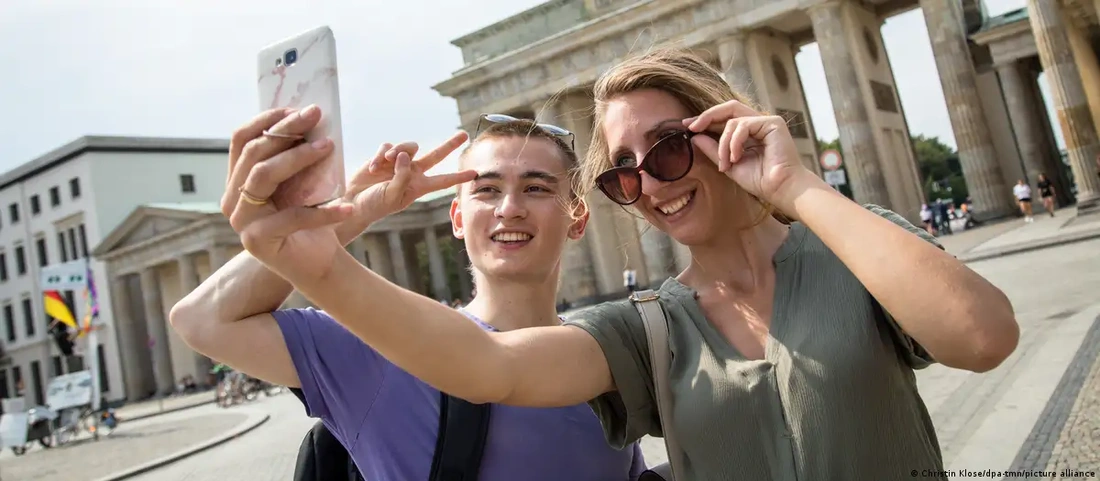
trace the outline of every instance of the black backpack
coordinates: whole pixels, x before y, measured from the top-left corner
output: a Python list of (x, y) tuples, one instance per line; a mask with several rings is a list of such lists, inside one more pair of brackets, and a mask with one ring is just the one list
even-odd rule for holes
[[(428, 481), (477, 481), (487, 436), (490, 416), (490, 404), (476, 404), (441, 393), (440, 403), (439, 432)], [(346, 450), (319, 421), (304, 438), (299, 452), (293, 481), (363, 481), (364, 479)], [(304, 403), (304, 398), (300, 390), (291, 388), (292, 392)]]

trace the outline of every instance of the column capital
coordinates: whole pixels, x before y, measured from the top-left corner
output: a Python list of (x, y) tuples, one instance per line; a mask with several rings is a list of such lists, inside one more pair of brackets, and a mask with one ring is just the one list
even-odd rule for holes
[(844, 4), (847, 0), (818, 0), (803, 6), (804, 11), (811, 13), (825, 9), (834, 8), (838, 8)]
[(725, 32), (716, 36), (715, 42), (720, 46), (732, 42), (745, 42), (751, 32), (750, 30), (733, 30), (731, 31)]

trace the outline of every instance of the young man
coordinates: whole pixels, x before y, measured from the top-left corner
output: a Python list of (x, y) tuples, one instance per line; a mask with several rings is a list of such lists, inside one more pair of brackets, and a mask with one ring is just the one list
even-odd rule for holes
[[(170, 322), (193, 349), (258, 378), (300, 389), (309, 414), (318, 417), (348, 451), (365, 478), (374, 481), (429, 480), (439, 433), (440, 393), (391, 363), (323, 312), (311, 309), (277, 310), (292, 287), (245, 252), (230, 261), (173, 308)], [(351, 180), (346, 201), (355, 205), (370, 205), (377, 197), (399, 195), (405, 206), (428, 192), (471, 180), (460, 187), (450, 213), (455, 236), (463, 239), (472, 264), (477, 295), (461, 312), (485, 330), (507, 330), (561, 323), (554, 309), (561, 257), (567, 239), (580, 239), (587, 217), (577, 217), (566, 207), (572, 195), (568, 175), (577, 159), (570, 146), (548, 129), (515, 119), (490, 124), (462, 154), (463, 172), (434, 177), (423, 174), (466, 140), (464, 133), (415, 162), (416, 144), (384, 145), (373, 160)], [(635, 480), (645, 468), (638, 445), (621, 452), (606, 445), (599, 420), (585, 403), (564, 408), (538, 409), (492, 405), (486, 445), (480, 467), (480, 480)], [(245, 177), (260, 161), (278, 182), (328, 153), (331, 143), (295, 144), (284, 137), (306, 133), (321, 117), (315, 107), (295, 113), (274, 110), (258, 117), (235, 133), (230, 151), (230, 175), (222, 210), (229, 216), (241, 201), (275, 212), (267, 200), (271, 193), (250, 191)], [(337, 225), (335, 235), (346, 245), (376, 219), (357, 219), (355, 225)], [(396, 177), (411, 178), (403, 189), (392, 186)], [(318, 229), (317, 235), (333, 235), (332, 230)]]

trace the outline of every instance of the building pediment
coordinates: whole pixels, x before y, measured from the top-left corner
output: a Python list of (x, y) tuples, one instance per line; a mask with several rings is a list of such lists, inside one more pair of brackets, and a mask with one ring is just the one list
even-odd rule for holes
[(216, 204), (150, 204), (137, 207), (130, 215), (113, 230), (104, 239), (93, 251), (95, 258), (110, 257), (110, 254), (129, 250), (149, 243), (172, 233), (184, 233), (197, 227), (197, 224), (205, 224), (214, 219), (219, 219), (223, 217)]

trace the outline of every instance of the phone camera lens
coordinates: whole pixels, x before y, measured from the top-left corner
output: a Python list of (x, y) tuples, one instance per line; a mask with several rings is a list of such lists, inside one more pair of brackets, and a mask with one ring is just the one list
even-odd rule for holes
[(284, 61), (283, 63), (287, 66), (291, 66), (296, 62), (298, 57), (298, 53), (296, 49), (291, 49), (284, 54)]

